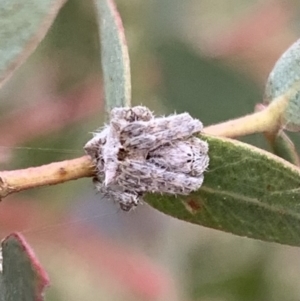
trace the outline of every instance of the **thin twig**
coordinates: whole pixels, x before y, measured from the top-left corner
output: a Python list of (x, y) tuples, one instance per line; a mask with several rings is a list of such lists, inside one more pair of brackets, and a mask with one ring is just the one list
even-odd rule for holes
[(88, 155), (75, 159), (52, 163), (46, 165), (19, 170), (5, 171), (0, 172), (0, 197), (4, 197), (13, 193), (28, 189), (42, 186), (59, 184), (67, 181), (74, 180), (84, 177), (92, 177), (95, 172), (95, 168), (91, 158)]
[(287, 96), (280, 96), (271, 103), (265, 110), (241, 117), (236, 119), (221, 123), (209, 126), (203, 129), (203, 132), (206, 134), (230, 138), (234, 138), (251, 134), (255, 133), (268, 132), (272, 132), (276, 133), (280, 129), (282, 120), (283, 113), (288, 105), (288, 100), (289, 100)]

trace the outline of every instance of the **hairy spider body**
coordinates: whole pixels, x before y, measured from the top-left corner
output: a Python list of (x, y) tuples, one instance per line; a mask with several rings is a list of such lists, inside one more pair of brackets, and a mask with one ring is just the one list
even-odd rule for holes
[(155, 118), (148, 108), (140, 106), (130, 108), (114, 108), (110, 115), (110, 124), (105, 127), (86, 144), (85, 149), (95, 162), (97, 170), (95, 181), (97, 189), (116, 201), (120, 204), (121, 209), (128, 211), (138, 205), (142, 200), (143, 195), (147, 192), (158, 193), (181, 194), (186, 195), (200, 188), (204, 178), (203, 174), (209, 164), (208, 149), (208, 143), (192, 136), (192, 135), (202, 130), (202, 123), (186, 113), (164, 117)]

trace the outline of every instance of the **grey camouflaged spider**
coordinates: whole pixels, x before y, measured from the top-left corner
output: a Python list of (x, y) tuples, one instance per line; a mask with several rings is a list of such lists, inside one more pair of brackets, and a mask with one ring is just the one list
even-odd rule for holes
[(155, 118), (148, 108), (140, 106), (129, 108), (114, 108), (110, 114), (110, 123), (94, 136), (85, 146), (86, 153), (91, 156), (95, 163), (97, 170), (97, 174), (94, 180), (97, 189), (119, 203), (122, 210), (128, 211), (138, 205), (142, 200), (143, 195), (147, 192), (157, 193), (180, 194), (186, 195), (200, 188), (204, 178), (203, 174), (209, 164), (208, 149), (208, 143), (191, 135), (201, 131), (203, 127), (200, 121), (191, 117), (188, 113)]

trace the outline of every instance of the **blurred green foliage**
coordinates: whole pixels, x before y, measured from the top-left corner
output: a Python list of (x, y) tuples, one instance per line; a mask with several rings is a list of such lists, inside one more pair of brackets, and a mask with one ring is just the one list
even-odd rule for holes
[[(231, 19), (236, 19), (252, 8), (254, 3), (250, 1), (233, 0), (223, 4), (223, 19), (213, 18), (218, 2), (214, 1), (137, 1), (118, 1), (128, 41), (132, 70), (133, 104), (142, 103), (162, 113), (187, 111), (200, 118), (206, 125), (252, 112), (256, 103), (261, 102), (264, 83), (245, 73), (222, 57), (217, 59), (206, 56), (186, 36), (202, 29), (189, 24), (194, 17), (215, 28), (225, 26)], [(149, 256), (152, 261), (167, 269), (176, 284), (175, 298), (168, 295), (169, 300), (283, 300), (299, 300), (300, 261), (299, 252), (293, 248), (260, 242), (186, 224), (159, 214), (146, 206), (141, 219), (137, 222), (139, 212), (124, 216), (119, 213), (112, 215), (102, 225), (99, 217), (99, 233), (110, 233), (110, 239), (118, 239), (110, 231), (111, 223), (120, 236), (119, 243)], [(6, 116), (10, 111), (23, 105), (23, 94), (30, 100), (30, 94), (40, 87), (33, 87), (30, 79), (37, 77), (42, 69), (51, 82), (49, 94), (63, 96), (74, 88), (84, 84), (90, 78), (98, 75), (100, 84), (100, 54), (94, 6), (92, 1), (69, 0), (60, 12), (47, 37), (24, 66), (20, 68), (0, 94), (1, 117)], [(77, 300), (73, 290), (83, 290), (92, 286), (93, 280), (86, 287), (78, 278), (87, 279), (75, 261), (63, 259), (74, 255), (55, 247), (53, 242), (46, 244), (48, 233), (55, 230), (50, 228), (42, 233), (44, 248), (37, 244), (32, 246), (38, 249), (45, 265), (51, 272), (49, 277), (56, 279), (45, 300)], [(94, 114), (74, 125), (68, 125), (48, 135), (33, 135), (24, 146), (81, 150), (82, 145), (91, 137), (87, 133), (102, 125), (104, 114), (96, 107)], [(68, 184), (29, 192), (20, 196), (30, 196), (34, 204), (48, 199), (44, 206), (50, 208), (55, 202), (59, 210), (71, 211), (76, 209), (78, 198), (82, 203), (91, 197), (80, 181)], [(70, 154), (55, 152), (24, 151), (16, 150), (12, 155), (11, 161), (4, 163), (11, 168), (31, 166), (62, 159), (69, 158)], [(117, 297), (113, 284), (109, 290), (94, 285), (94, 289), (106, 300), (138, 300), (138, 297), (122, 292)], [(295, 28), (294, 21), (300, 15), (294, 15), (284, 29), (295, 37), (299, 27)], [(247, 142), (266, 147), (262, 137), (255, 136)], [(95, 294), (87, 289), (85, 293), (85, 300), (95, 300)], [(96, 210), (91, 209), (85, 220), (92, 220)], [(193, 13), (199, 11), (204, 6), (206, 15)], [(151, 218), (162, 223), (147, 223)], [(80, 285), (74, 285), (75, 280), (69, 275), (74, 275)], [(62, 262), (72, 266), (64, 267)], [(66, 276), (68, 268), (72, 271)], [(300, 8), (296, 2), (294, 7)]]

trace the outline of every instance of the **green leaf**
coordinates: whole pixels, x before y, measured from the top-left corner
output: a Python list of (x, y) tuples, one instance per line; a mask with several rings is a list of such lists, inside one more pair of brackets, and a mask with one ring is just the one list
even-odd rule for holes
[(147, 195), (146, 201), (154, 207), (167, 214), (185, 221), (232, 233), (243, 236), (290, 245), (300, 246), (300, 172), (297, 167), (267, 152), (244, 143), (229, 139), (205, 136), (201, 137), (209, 143), (210, 166), (205, 173), (204, 182), (200, 190), (187, 196)]
[(131, 100), (131, 85), (130, 70), (128, 50), (123, 27), (122, 22), (115, 5), (112, 0), (94, 0), (99, 14), (100, 33), (102, 54), (102, 64), (104, 79), (106, 104), (106, 108), (109, 113), (114, 107), (126, 106), (130, 106)]
[(49, 284), (48, 276), (39, 264), (33, 252), (20, 234), (14, 233), (4, 239), (1, 244), (2, 248), (3, 262), (3, 270), (0, 276), (0, 301), (42, 301), (43, 299), (44, 288)]
[(285, 129), (292, 131), (299, 131), (300, 129), (300, 57), (300, 38), (286, 50), (278, 60), (272, 70), (270, 74), (266, 85), (265, 94), (265, 103), (269, 103), (278, 97), (282, 95), (286, 95), (289, 101), (286, 109), (283, 116), (282, 125)]
[(291, 163), (299, 167), (300, 165), (300, 159), (294, 144), (287, 135), (284, 131), (279, 131), (275, 137), (272, 137), (272, 135), (268, 135), (268, 133), (265, 133), (265, 137), (269, 142), (272, 149), (273, 153)]
[(64, 4), (65, 0), (30, 0), (26, 1), (18, 0), (11, 0), (9, 1), (0, 1), (0, 85), (2, 85), (9, 77), (16, 68), (20, 66), (35, 49), (46, 34), (62, 5)]

